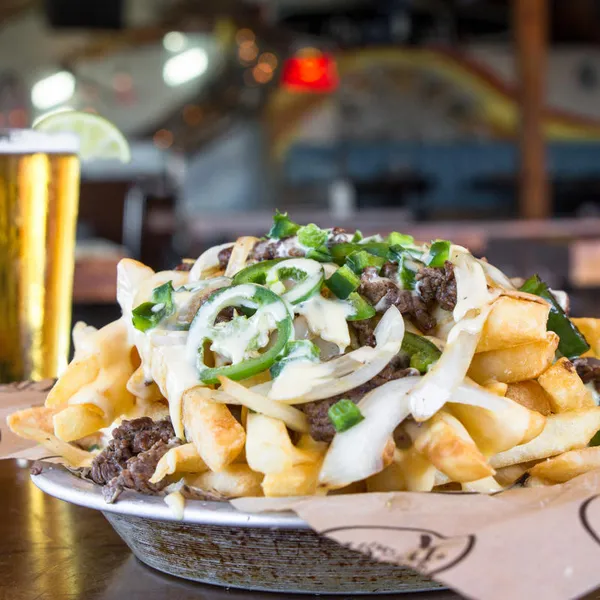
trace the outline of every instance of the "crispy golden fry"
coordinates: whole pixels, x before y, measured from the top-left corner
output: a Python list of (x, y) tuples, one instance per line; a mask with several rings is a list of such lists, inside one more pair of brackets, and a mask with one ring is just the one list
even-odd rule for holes
[(75, 405), (64, 408), (53, 417), (54, 433), (61, 441), (69, 442), (77, 440), (94, 433), (100, 429), (109, 425), (105, 421), (104, 417), (92, 406), (86, 405)]
[(575, 324), (584, 336), (590, 346), (590, 351), (584, 354), (584, 356), (593, 356), (600, 359), (600, 319), (592, 318), (572, 318), (573, 323)]
[(155, 382), (146, 382), (142, 367), (140, 365), (134, 372), (128, 380), (126, 385), (126, 389), (137, 398), (145, 402), (156, 402), (163, 399), (161, 391)]
[(508, 384), (506, 396), (521, 405), (531, 410), (536, 411), (545, 416), (552, 414), (552, 409), (549, 396), (536, 380), (525, 381)]
[(403, 467), (400, 463), (393, 462), (382, 471), (368, 478), (366, 482), (368, 492), (378, 492), (401, 491), (406, 489), (406, 486)]
[(483, 493), (494, 493), (502, 490), (503, 488), (494, 477), (488, 477), (475, 481), (462, 483), (462, 490), (465, 491)]
[(70, 398), (83, 387), (93, 382), (97, 377), (100, 371), (100, 362), (98, 354), (72, 361), (48, 394), (45, 404), (49, 407), (55, 407), (66, 406)]
[(525, 481), (524, 486), (528, 488), (541, 487), (546, 487), (551, 484), (542, 480), (538, 478), (532, 477), (530, 477)]
[(536, 302), (503, 296), (496, 301), (484, 325), (479, 343), (476, 352), (484, 352), (502, 349), (538, 341), (544, 341), (546, 337), (546, 324), (550, 308), (549, 304)]
[(87, 353), (88, 341), (92, 339), (93, 335), (98, 331), (96, 327), (91, 326), (81, 321), (79, 321), (74, 325), (72, 333), (73, 344), (76, 358), (78, 354)]
[(208, 471), (192, 479), (188, 479), (189, 486), (198, 488), (207, 492), (219, 494), (229, 498), (234, 498), (246, 496), (262, 496), (263, 493), (261, 485), (263, 478), (262, 474), (251, 470), (248, 465), (240, 464), (235, 463), (228, 466), (217, 472)]
[(477, 354), (473, 358), (468, 374), (476, 382), (482, 384), (492, 379), (506, 383), (512, 383), (536, 378), (552, 364), (559, 339), (555, 333), (547, 332), (545, 340), (530, 343), (499, 350), (494, 350)]
[(244, 446), (246, 436), (243, 428), (232, 415), (227, 406), (215, 402), (208, 397), (206, 388), (192, 388), (183, 394), (183, 421), (187, 439), (193, 442), (200, 456), (212, 471), (220, 471), (235, 460)]
[(250, 236), (243, 236), (237, 239), (233, 247), (232, 252), (225, 271), (225, 276), (232, 277), (238, 272), (245, 267), (248, 256), (258, 239), (258, 238)]
[(490, 464), (495, 468), (500, 468), (533, 460), (537, 460), (557, 455), (566, 451), (585, 447), (593, 436), (600, 428), (600, 406), (588, 410), (572, 411), (564, 413), (549, 415), (546, 419), (546, 424), (541, 434), (529, 442), (493, 456), (490, 460)]
[(541, 433), (545, 423), (545, 417), (538, 413), (530, 410), (505, 397), (505, 409), (497, 412), (476, 406), (452, 403), (448, 405), (451, 411), (462, 423), (475, 443), (482, 453), (489, 456), (529, 441)]
[(61, 456), (67, 464), (73, 467), (79, 467), (90, 466), (94, 456), (92, 453), (82, 450), (59, 439), (52, 433), (53, 429), (52, 418), (59, 410), (49, 407), (34, 407), (11, 414), (7, 419), (7, 423), (12, 432), (21, 437), (35, 441), (46, 448), (51, 455)]
[(445, 411), (440, 411), (428, 421), (421, 424), (420, 430), (414, 441), (414, 447), (423, 455), (438, 469), (452, 480), (460, 483), (464, 482), (475, 481), (494, 474), (494, 470), (490, 466), (483, 455), (477, 447), (460, 421)]
[(199, 455), (193, 443), (190, 443), (172, 448), (165, 453), (158, 463), (154, 473), (150, 479), (150, 483), (158, 483), (167, 476), (177, 472), (186, 473), (201, 473), (207, 471), (208, 467)]
[(508, 384), (501, 382), (493, 380), (488, 380), (490, 381), (485, 382), (483, 386), (489, 392), (499, 396), (505, 396), (508, 388)]
[(285, 471), (296, 465), (314, 462), (320, 453), (309, 450), (302, 450), (294, 446), (289, 436), (285, 423), (277, 419), (256, 413), (252, 413), (247, 415), (246, 446), (246, 459), (249, 466), (255, 471), (267, 474)]
[(523, 476), (532, 466), (536, 464), (536, 461), (530, 461), (524, 463), (512, 465), (497, 469), (495, 479), (501, 486), (506, 487), (510, 486)]
[(554, 483), (563, 483), (577, 476), (592, 470), (600, 468), (600, 447), (589, 447), (576, 450), (572, 450), (538, 463), (529, 470), (530, 475), (544, 481), (548, 481)]
[(408, 491), (423, 492), (427, 492), (432, 490), (436, 482), (436, 475), (438, 472), (435, 466), (426, 458), (413, 447), (405, 451), (400, 451), (400, 460), (399, 464), (401, 468), (407, 492)]
[(579, 410), (588, 408), (592, 408), (596, 405), (591, 394), (577, 373), (574, 365), (566, 358), (561, 358), (537, 378), (539, 383), (548, 394), (553, 412), (557, 413), (572, 410)]
[(267, 473), (263, 479), (262, 486), (265, 497), (274, 497), (297, 496), (314, 495), (317, 493), (318, 477), (322, 462), (322, 458), (312, 463), (295, 465), (277, 473)]

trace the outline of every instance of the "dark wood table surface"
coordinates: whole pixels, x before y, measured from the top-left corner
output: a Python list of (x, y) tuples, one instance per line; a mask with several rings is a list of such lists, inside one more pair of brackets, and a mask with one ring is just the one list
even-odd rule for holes
[[(14, 460), (2, 460), (0, 464), (0, 600), (157, 600), (279, 600), (284, 598), (333, 600), (367, 598), (367, 596), (314, 596), (240, 591), (188, 582), (162, 574), (147, 567), (137, 560), (99, 512), (69, 504), (46, 495), (35, 487), (29, 477), (29, 468), (20, 466)], [(446, 600), (460, 598), (450, 591), (425, 593), (369, 596), (369, 598), (405, 600)], [(600, 599), (600, 592), (586, 596), (586, 600)]]

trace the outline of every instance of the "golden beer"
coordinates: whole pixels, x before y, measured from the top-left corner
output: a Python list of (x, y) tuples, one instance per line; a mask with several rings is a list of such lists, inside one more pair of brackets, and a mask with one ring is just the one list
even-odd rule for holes
[(79, 197), (79, 163), (76, 138), (67, 134), (52, 135), (26, 130), (0, 131), (0, 382), (55, 377), (66, 366), (69, 348), (76, 223)]

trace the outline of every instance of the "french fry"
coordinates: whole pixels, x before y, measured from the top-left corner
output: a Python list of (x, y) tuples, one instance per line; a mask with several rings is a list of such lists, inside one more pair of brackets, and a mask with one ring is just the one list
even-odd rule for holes
[(420, 431), (414, 440), (414, 447), (438, 469), (452, 480), (460, 483), (478, 480), (495, 474), (494, 470), (487, 462), (485, 457), (477, 447), (460, 421), (448, 413), (440, 411), (428, 421), (421, 424)]
[(463, 491), (483, 493), (494, 493), (502, 490), (503, 488), (498, 482), (495, 478), (490, 476), (476, 481), (461, 483)]
[(589, 447), (576, 450), (572, 450), (538, 463), (529, 470), (530, 475), (544, 481), (548, 481), (554, 483), (563, 483), (577, 476), (588, 472), (592, 470), (600, 468), (600, 447)]
[(568, 359), (564, 357), (560, 359), (539, 376), (538, 382), (548, 394), (552, 410), (557, 413), (588, 408), (592, 408), (596, 406), (591, 394), (577, 373), (574, 365)]
[(162, 393), (155, 382), (146, 382), (142, 367), (140, 365), (133, 373), (128, 380), (125, 388), (134, 396), (145, 402), (155, 402), (163, 399)]
[(52, 433), (53, 429), (52, 418), (59, 411), (50, 407), (34, 407), (11, 414), (7, 419), (7, 423), (12, 432), (21, 437), (35, 441), (46, 448), (51, 454), (62, 457), (69, 466), (76, 467), (86, 467), (91, 465), (94, 455), (59, 439)]
[(538, 382), (534, 380), (530, 380), (508, 384), (506, 396), (521, 405), (531, 410), (536, 411), (545, 416), (551, 415), (552, 411), (551, 403), (549, 396)]
[(79, 320), (73, 327), (72, 336), (75, 356), (88, 353), (88, 341), (92, 339), (93, 335), (97, 332), (97, 328), (89, 325)]
[(161, 458), (157, 464), (154, 473), (150, 479), (150, 483), (158, 483), (167, 476), (177, 472), (188, 473), (201, 473), (209, 470), (206, 464), (200, 457), (193, 442), (169, 449)]
[(235, 460), (244, 446), (246, 436), (243, 428), (225, 405), (214, 402), (206, 395), (211, 391), (204, 388), (193, 388), (186, 391), (183, 396), (183, 421), (187, 439), (194, 444), (200, 456), (212, 471), (220, 471)]
[(572, 321), (581, 332), (590, 346), (590, 351), (586, 352), (583, 356), (592, 356), (600, 359), (600, 319), (594, 318), (571, 318)]
[(422, 455), (413, 447), (401, 452), (400, 465), (407, 491), (422, 492), (427, 492), (431, 491), (436, 483), (436, 475), (438, 472), (436, 468), (427, 458)]
[(250, 236), (242, 236), (235, 241), (225, 272), (225, 277), (233, 277), (238, 272), (245, 267), (248, 256), (258, 239), (258, 238)]
[(546, 424), (540, 435), (526, 444), (520, 445), (491, 457), (490, 462), (492, 467), (499, 468), (534, 460), (542, 459), (557, 455), (567, 451), (585, 447), (593, 436), (600, 428), (600, 406), (590, 409), (549, 415), (546, 419)]
[(64, 372), (50, 391), (45, 402), (46, 406), (51, 407), (55, 407), (66, 406), (69, 399), (83, 387), (93, 382), (97, 377), (100, 371), (100, 361), (98, 355), (89, 355), (81, 358), (70, 363)]
[(481, 386), (490, 392), (496, 395), (501, 396), (505, 396), (508, 388), (508, 384), (494, 380), (490, 380), (486, 382)]
[(229, 465), (218, 472), (208, 471), (192, 479), (188, 479), (189, 485), (200, 489), (207, 492), (219, 494), (228, 498), (234, 498), (246, 496), (262, 496), (263, 493), (261, 485), (263, 478), (262, 474), (251, 470), (248, 465), (235, 463)]
[(495, 479), (502, 487), (507, 487), (513, 484), (527, 473), (530, 468), (538, 462), (536, 461), (530, 461), (524, 463), (516, 464), (496, 469)]
[(279, 472), (265, 474), (262, 484), (263, 493), (267, 497), (304, 496), (313, 495), (317, 494), (318, 478), (322, 460), (318, 460), (312, 463), (295, 465)]
[(508, 449), (531, 440), (541, 433), (544, 427), (545, 419), (541, 414), (526, 408), (508, 398), (504, 398), (504, 409), (500, 411), (492, 411), (485, 408), (464, 404), (452, 403), (448, 406), (453, 415), (458, 418), (482, 453), (489, 456)]
[(267, 474), (285, 471), (296, 465), (315, 462), (315, 452), (297, 448), (293, 445), (284, 422), (277, 419), (256, 413), (250, 413), (247, 417), (246, 442), (246, 459), (249, 466), (255, 471)]
[(492, 379), (506, 383), (512, 383), (536, 378), (552, 364), (559, 339), (555, 333), (547, 332), (545, 340), (502, 349), (479, 353), (474, 356), (468, 374), (476, 382), (482, 384)]
[(476, 352), (484, 352), (502, 349), (538, 341), (544, 341), (546, 337), (546, 325), (550, 307), (549, 303), (541, 303), (503, 296), (495, 302), (485, 323)]
[(368, 478), (366, 482), (368, 492), (378, 492), (401, 491), (406, 489), (406, 485), (405, 481), (403, 465), (393, 462), (382, 471)]
[(54, 433), (60, 440), (67, 442), (75, 441), (96, 432), (100, 429), (107, 426), (104, 418), (94, 407), (87, 405), (75, 405), (64, 408), (53, 417)]
[(542, 487), (546, 487), (551, 484), (538, 478), (534, 477), (530, 477), (525, 481), (524, 486), (527, 488)]

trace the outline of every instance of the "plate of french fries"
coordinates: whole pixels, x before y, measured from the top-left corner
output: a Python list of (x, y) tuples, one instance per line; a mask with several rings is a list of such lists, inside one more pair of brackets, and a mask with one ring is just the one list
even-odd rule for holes
[(571, 317), (566, 293), (550, 289), (536, 274), (525, 280), (511, 279), (491, 264), (445, 239), (422, 243), (401, 232), (365, 237), (359, 232), (297, 224), (279, 212), (264, 238), (246, 236), (211, 249), (171, 270), (157, 272), (135, 260), (123, 259), (117, 267), (117, 297), (123, 316), (99, 330), (78, 322), (73, 330), (74, 358), (46, 397), (45, 405), (13, 413), (7, 421), (13, 433), (38, 443), (91, 485), (101, 486), (106, 503), (118, 503), (121, 493), (161, 497), (180, 519), (185, 517), (185, 504), (196, 498), (219, 500), (244, 497), (287, 497), (398, 491), (425, 492), (438, 491), (499, 492), (513, 486), (553, 486), (600, 467), (600, 367), (600, 319)]

